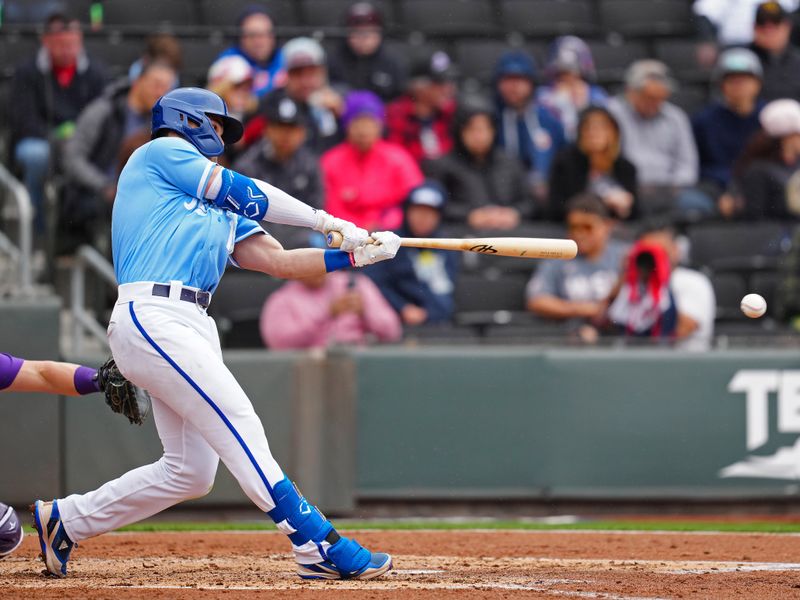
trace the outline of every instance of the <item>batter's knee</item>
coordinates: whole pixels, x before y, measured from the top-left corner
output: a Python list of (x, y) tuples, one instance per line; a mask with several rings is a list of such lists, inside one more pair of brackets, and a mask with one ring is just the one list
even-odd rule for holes
[(218, 465), (218, 459), (200, 462), (175, 465), (165, 459), (164, 466), (169, 474), (170, 480), (177, 495), (183, 500), (202, 497), (208, 494), (212, 489)]

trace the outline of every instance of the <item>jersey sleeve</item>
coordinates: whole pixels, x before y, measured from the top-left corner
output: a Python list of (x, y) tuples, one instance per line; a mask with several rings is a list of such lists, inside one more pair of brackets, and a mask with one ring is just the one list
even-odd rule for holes
[(7, 388), (14, 382), (21, 368), (24, 361), (23, 360), (6, 353), (0, 353), (0, 390)]
[(202, 155), (188, 142), (180, 138), (165, 137), (153, 141), (147, 149), (147, 163), (148, 177), (152, 180), (164, 182), (195, 198), (203, 199), (204, 191), (213, 168), (215, 164)]
[(245, 218), (239, 217), (236, 224), (234, 242), (237, 243), (253, 235), (260, 234), (266, 234), (266, 232), (258, 222)]

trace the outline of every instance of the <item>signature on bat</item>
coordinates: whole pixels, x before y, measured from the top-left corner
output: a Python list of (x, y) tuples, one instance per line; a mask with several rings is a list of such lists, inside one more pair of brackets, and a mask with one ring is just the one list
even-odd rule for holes
[(495, 254), (497, 251), (492, 245), (484, 244), (479, 244), (481, 245), (476, 245), (469, 248), (469, 251), (481, 253)]

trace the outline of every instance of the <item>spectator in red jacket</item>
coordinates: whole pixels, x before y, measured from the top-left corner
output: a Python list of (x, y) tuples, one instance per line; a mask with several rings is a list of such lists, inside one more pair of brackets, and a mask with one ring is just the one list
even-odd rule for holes
[(416, 64), (412, 71), (407, 93), (387, 106), (387, 139), (405, 147), (418, 162), (427, 159), (436, 159), (448, 153), (453, 148), (452, 124), (456, 106), (455, 95), (450, 59), (444, 52), (438, 51)]
[(371, 231), (396, 229), (401, 225), (403, 216), (401, 204), (411, 189), (423, 181), (423, 176), (415, 161), (402, 146), (380, 139), (384, 123), (384, 105), (374, 93), (366, 91), (355, 91), (347, 96), (342, 122), (346, 130), (346, 140), (323, 155), (321, 163), (326, 193), (325, 210)]

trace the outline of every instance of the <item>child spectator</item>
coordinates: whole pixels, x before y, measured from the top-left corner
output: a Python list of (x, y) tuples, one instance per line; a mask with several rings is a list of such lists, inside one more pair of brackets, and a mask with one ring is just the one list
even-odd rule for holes
[(550, 196), (549, 211), (554, 220), (564, 220), (566, 206), (569, 199), (582, 192), (589, 192), (601, 198), (614, 217), (624, 220), (635, 217), (636, 167), (620, 154), (620, 130), (615, 118), (606, 108), (590, 107), (581, 114), (577, 128), (577, 141), (564, 148), (555, 158), (550, 177)]
[[(394, 260), (374, 265), (366, 270), (388, 301), (397, 312), (405, 325), (416, 326), (421, 324), (446, 322), (451, 319), (454, 309), (454, 291), (459, 259), (457, 253), (431, 249), (401, 248)], [(405, 213), (403, 226), (396, 232), (401, 237), (442, 237), (442, 213), (446, 200), (445, 190), (435, 181), (427, 180), (422, 184), (412, 189), (405, 201)]]
[(523, 219), (530, 219), (535, 211), (528, 186), (524, 169), (519, 161), (495, 146), (495, 131), (492, 106), (479, 98), (467, 98), (462, 102), (456, 114), (454, 125), (455, 148), (447, 155), (439, 160), (426, 162), (424, 168), (429, 176), (443, 183), (448, 193), (448, 201), (445, 207), (445, 215), (448, 222), (467, 225), (476, 230), (509, 230), (518, 226)]
[(321, 162), (326, 196), (325, 210), (371, 231), (397, 229), (402, 223), (402, 203), (410, 189), (422, 182), (423, 176), (413, 158), (400, 146), (380, 139), (384, 124), (384, 105), (376, 95), (367, 91), (355, 91), (347, 96), (342, 122), (346, 130), (346, 140), (323, 155)]

